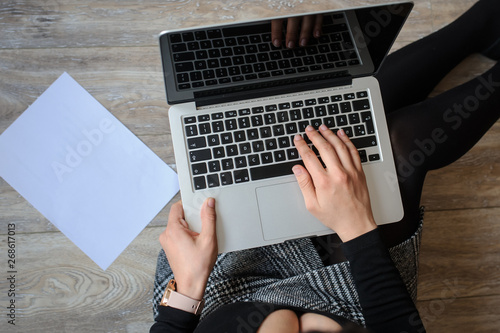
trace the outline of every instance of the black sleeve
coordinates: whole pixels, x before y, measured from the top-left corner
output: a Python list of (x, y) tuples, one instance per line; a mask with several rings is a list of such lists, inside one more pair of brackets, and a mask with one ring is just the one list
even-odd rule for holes
[(156, 319), (156, 323), (150, 328), (150, 333), (160, 333), (164, 332), (173, 333), (192, 333), (198, 325), (199, 320), (199, 316), (194, 314), (170, 307), (163, 306), (159, 306), (158, 309), (159, 313)]
[(397, 269), (394, 265), (387, 249), (382, 241), (379, 229), (376, 229), (341, 245), (343, 251), (350, 264), (351, 270), (357, 289), (367, 328), (376, 333), (381, 332), (388, 333), (413, 332), (424, 333), (425, 329), (415, 306)]

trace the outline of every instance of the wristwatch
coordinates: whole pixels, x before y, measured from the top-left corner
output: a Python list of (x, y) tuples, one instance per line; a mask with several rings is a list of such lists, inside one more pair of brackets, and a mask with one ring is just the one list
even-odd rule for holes
[(165, 292), (161, 300), (160, 305), (163, 306), (167, 306), (185, 311), (196, 315), (200, 315), (202, 311), (204, 304), (204, 299), (200, 300), (195, 300), (191, 298), (176, 292), (176, 283), (174, 279), (171, 279), (168, 284)]

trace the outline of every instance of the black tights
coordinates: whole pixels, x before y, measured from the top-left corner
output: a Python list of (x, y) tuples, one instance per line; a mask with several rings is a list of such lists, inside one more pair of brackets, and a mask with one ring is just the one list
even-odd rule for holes
[[(469, 55), (485, 51), (500, 40), (500, 2), (496, 0), (481, 0), (458, 19), (446, 27), (389, 55), (376, 77), (380, 84), (391, 138), (405, 214), (401, 222), (380, 226), (387, 246), (393, 246), (407, 239), (415, 232), (419, 222), (419, 209), (423, 183), (428, 171), (443, 167), (457, 160), (473, 146), (500, 117), (500, 64), (498, 63), (481, 76), (432, 98), (427, 98), (443, 77)], [(333, 236), (326, 236), (313, 240), (322, 258), (332, 263), (343, 259), (335, 249), (340, 242)]]

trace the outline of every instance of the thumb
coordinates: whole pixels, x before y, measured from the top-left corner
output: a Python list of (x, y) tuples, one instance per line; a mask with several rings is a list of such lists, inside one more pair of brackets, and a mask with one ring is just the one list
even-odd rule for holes
[(316, 193), (314, 185), (311, 177), (307, 170), (303, 166), (299, 165), (295, 165), (292, 169), (302, 193), (305, 201), (306, 207), (310, 207), (312, 203), (316, 200)]
[(201, 222), (202, 220), (201, 234), (203, 237), (212, 238), (216, 238), (216, 219), (215, 202), (215, 198), (207, 198), (203, 204), (201, 211)]

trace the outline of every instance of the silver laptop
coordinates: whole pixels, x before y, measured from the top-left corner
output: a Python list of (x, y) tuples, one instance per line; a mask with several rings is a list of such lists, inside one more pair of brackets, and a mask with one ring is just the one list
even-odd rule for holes
[[(306, 210), (301, 192), (291, 170), (293, 165), (302, 163), (293, 143), (293, 136), (304, 133), (306, 125), (317, 127), (324, 123), (333, 130), (344, 129), (358, 149), (367, 179), (374, 216), (379, 225), (398, 221), (404, 216), (388, 131), (378, 82), (373, 76), (379, 68), (411, 10), (413, 3), (401, 3), (315, 13), (162, 32), (159, 37), (169, 111), (170, 126), (185, 216), (193, 231), (201, 231), (200, 208), (206, 198), (213, 197), (217, 200), (217, 232), (219, 251), (225, 252), (267, 245), (297, 238), (333, 233)], [(300, 43), (298, 35), (315, 25), (321, 26), (320, 36), (307, 35), (306, 46), (278, 47), (273, 43), (277, 38), (284, 46), (287, 32)]]

